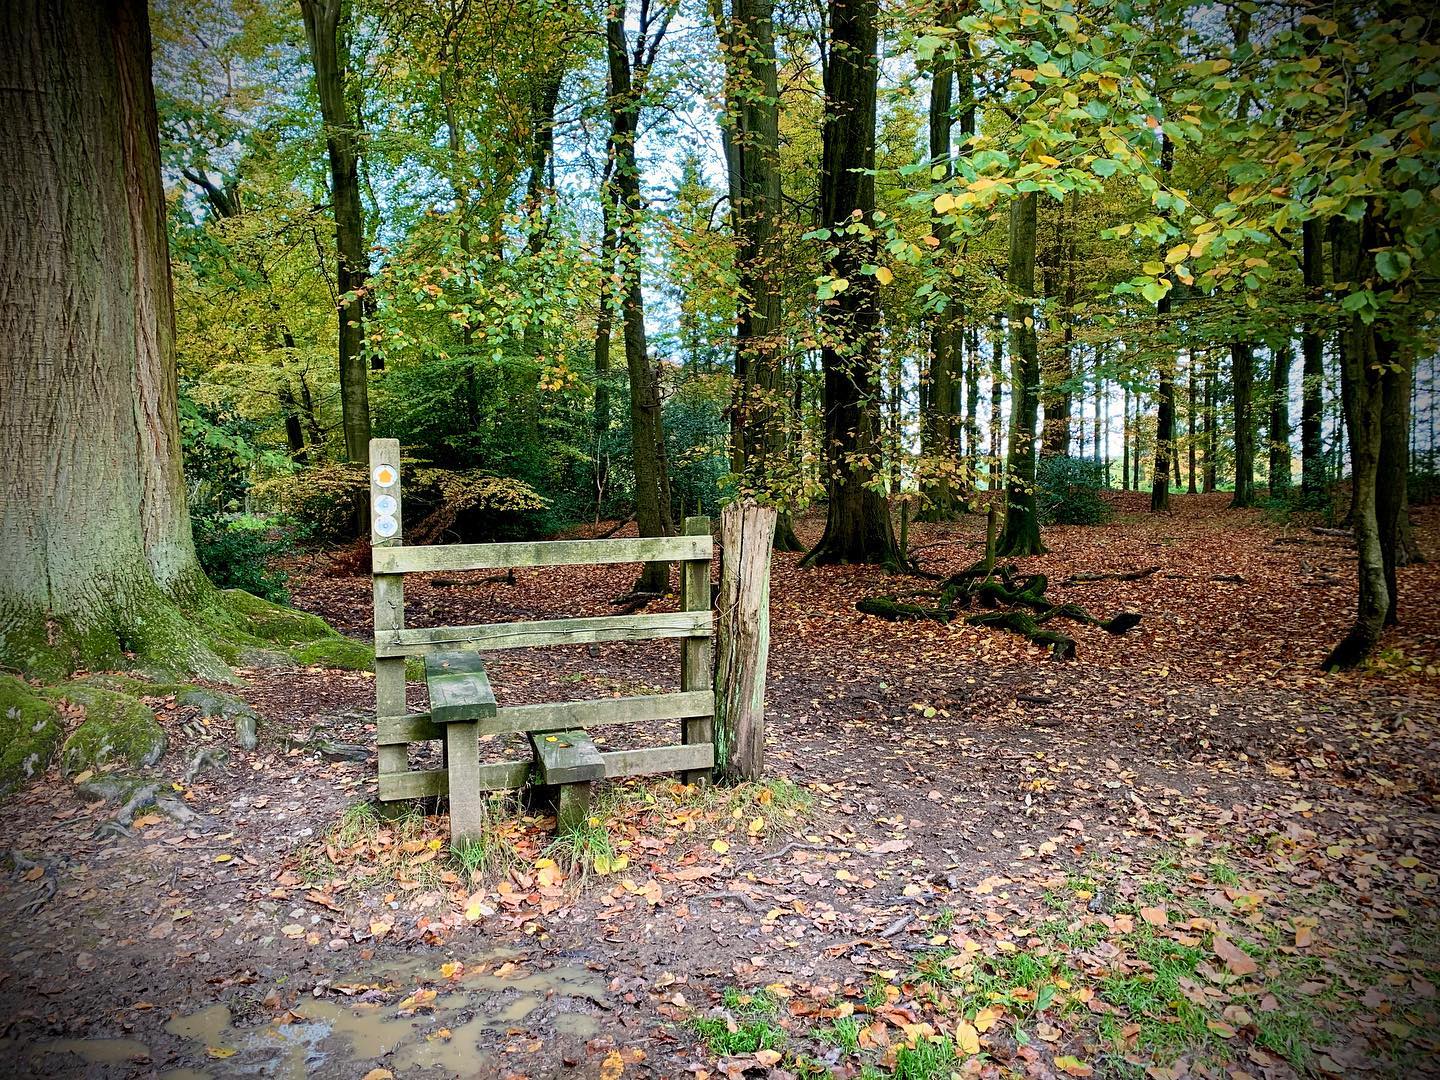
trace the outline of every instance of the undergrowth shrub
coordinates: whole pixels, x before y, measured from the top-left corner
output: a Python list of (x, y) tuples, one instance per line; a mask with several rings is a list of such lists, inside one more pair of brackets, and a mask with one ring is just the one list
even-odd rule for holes
[(1041, 457), (1037, 470), (1037, 506), (1042, 524), (1091, 525), (1106, 522), (1113, 516), (1113, 509), (1100, 493), (1107, 487), (1104, 465), (1090, 459), (1069, 457)]
[(250, 516), (197, 515), (192, 520), (192, 532), (199, 562), (212, 583), (221, 588), (236, 588), (275, 602), (288, 603), (287, 576), (284, 571), (270, 568), (271, 561), (294, 552), (294, 544), (284, 527)]
[[(462, 540), (501, 539), (526, 533), (528, 514), (545, 509), (547, 501), (525, 482), (472, 470), (451, 470), (412, 459), (401, 459), (406, 541), (410, 543), (427, 543), (449, 533)], [(258, 501), (313, 527), (316, 537), (336, 541), (354, 538), (356, 522), (368, 503), (369, 491), (368, 469), (361, 465), (324, 464), (288, 475), (274, 476), (255, 485), (252, 495)]]

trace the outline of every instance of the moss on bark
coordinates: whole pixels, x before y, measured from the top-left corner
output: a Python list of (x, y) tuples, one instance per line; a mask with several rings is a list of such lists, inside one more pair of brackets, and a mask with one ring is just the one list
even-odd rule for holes
[(0, 794), (6, 794), (45, 770), (53, 757), (63, 732), (59, 714), (53, 706), (22, 681), (11, 676), (0, 675)]

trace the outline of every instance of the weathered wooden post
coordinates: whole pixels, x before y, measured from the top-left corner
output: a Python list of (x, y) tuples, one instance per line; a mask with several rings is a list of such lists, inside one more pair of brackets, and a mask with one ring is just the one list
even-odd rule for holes
[[(683, 640), (681, 658), (681, 691), (706, 690), (712, 683), (712, 647), (710, 636), (694, 636)], [(707, 555), (704, 559), (688, 560), (681, 563), (680, 606), (683, 611), (709, 611), (711, 606), (710, 581), (710, 559)], [(683, 726), (683, 744), (696, 744), (713, 742), (711, 717), (685, 719)], [(705, 516), (686, 517), (684, 524), (684, 535), (709, 535), (711, 530), (710, 519)], [(685, 783), (702, 783), (710, 776), (710, 769), (687, 771), (684, 776)]]
[(754, 780), (762, 775), (764, 747), (764, 703), (769, 642), (769, 595), (770, 563), (777, 517), (777, 509), (747, 501), (733, 503), (722, 511), (720, 535), (723, 550), (717, 614), (718, 653), (715, 692), (715, 734), (717, 771), (727, 779)]
[[(400, 446), (396, 439), (372, 439), (369, 444), (370, 486), (370, 537), (372, 548), (400, 546), (402, 542), (401, 513)], [(377, 730), (383, 726), (384, 718), (403, 718), (407, 713), (405, 659), (401, 657), (376, 657), (375, 678), (377, 702)], [(401, 630), (404, 624), (403, 574), (374, 574), (374, 630), (377, 638)], [(405, 744), (378, 746), (378, 772), (382, 775), (404, 773), (408, 768), (408, 753)]]

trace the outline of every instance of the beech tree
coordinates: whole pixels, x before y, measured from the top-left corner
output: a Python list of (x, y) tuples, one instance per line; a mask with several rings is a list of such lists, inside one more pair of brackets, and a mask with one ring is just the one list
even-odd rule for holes
[(243, 636), (234, 602), (251, 609), (262, 601), (216, 593), (200, 569), (193, 546), (180, 453), (173, 315), (147, 10), (144, 0), (49, 0), (6, 4), (0, 18), (0, 64), (11, 92), (0, 116), (0, 148), (8, 169), (0, 194), (0, 344), (7, 386), (0, 398), (0, 449), (5, 465), (0, 494), (6, 521), (0, 532), (0, 666), (45, 678), (129, 664), (225, 679), (225, 643)]
[(1007, 469), (1005, 525), (995, 552), (1002, 556), (1041, 554), (1045, 551), (1040, 535), (1036, 495), (1036, 425), (1039, 405), (1040, 371), (1034, 310), (1037, 204), (1035, 191), (1018, 194), (1010, 208), (1010, 251), (1007, 283), (1012, 293), (1009, 313), (1012, 365), (1012, 407)]
[(824, 535), (803, 561), (809, 565), (840, 562), (895, 563), (899, 560), (888, 504), (878, 478), (881, 455), (878, 408), (877, 334), (880, 316), (877, 278), (861, 269), (875, 262), (875, 132), (878, 67), (876, 17), (878, 0), (830, 0), (829, 39), (824, 72), (825, 107), (820, 185), (820, 219), (830, 242), (826, 267), (831, 284), (823, 311), (822, 366), (828, 502)]

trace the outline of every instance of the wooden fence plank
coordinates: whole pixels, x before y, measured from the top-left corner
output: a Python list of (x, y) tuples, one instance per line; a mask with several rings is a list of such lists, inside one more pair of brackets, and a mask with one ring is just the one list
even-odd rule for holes
[(475, 651), (463, 650), (454, 652), (432, 653), (425, 657), (426, 680), (430, 699), (432, 724), (441, 724), (459, 721), (476, 721), (493, 718), (497, 711), (494, 694), (483, 661)]
[[(417, 770), (381, 776), (379, 780), (379, 797), (386, 801), (433, 796), (446, 796), (449, 791), (449, 781), (447, 769)], [(528, 782), (532, 761), (527, 761), (486, 763), (479, 766), (477, 785), (479, 792), (520, 789)]]
[(695, 560), (711, 558), (713, 540), (707, 533), (667, 537), (470, 544), (431, 546), (389, 547), (374, 553), (375, 573), (402, 573), (456, 571), (487, 569)]
[(377, 657), (399, 657), (451, 650), (461, 645), (483, 651), (514, 648), (682, 637), (709, 637), (713, 632), (713, 620), (707, 604), (706, 610), (619, 616), (610, 616), (418, 629), (401, 629), (375, 634)]
[[(698, 691), (515, 706), (498, 708), (494, 718), (479, 721), (479, 735), (536, 732), (710, 716), (715, 708), (713, 691)], [(441, 727), (432, 723), (427, 712), (397, 717), (381, 717), (377, 723), (377, 743), (381, 745), (444, 738)]]

